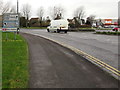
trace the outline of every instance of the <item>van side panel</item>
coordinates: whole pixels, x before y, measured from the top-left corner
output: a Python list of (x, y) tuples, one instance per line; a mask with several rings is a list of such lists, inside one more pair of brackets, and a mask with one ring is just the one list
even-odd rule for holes
[(57, 30), (63, 31), (68, 30), (68, 24), (69, 24), (67, 20), (52, 20), (51, 23), (52, 24), (48, 27), (50, 31), (56, 31), (57, 33)]

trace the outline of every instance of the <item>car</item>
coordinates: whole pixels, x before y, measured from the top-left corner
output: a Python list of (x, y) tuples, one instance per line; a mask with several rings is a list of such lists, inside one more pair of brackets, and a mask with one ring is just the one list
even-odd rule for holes
[(54, 32), (58, 33), (63, 32), (67, 33), (68, 29), (68, 24), (69, 24), (67, 20), (61, 19), (59, 20), (52, 20), (50, 24), (51, 24), (51, 25), (47, 27), (47, 31), (50, 32)]
[(116, 31), (116, 32), (120, 30), (120, 28), (118, 27), (116, 27), (111, 30), (115, 31)]

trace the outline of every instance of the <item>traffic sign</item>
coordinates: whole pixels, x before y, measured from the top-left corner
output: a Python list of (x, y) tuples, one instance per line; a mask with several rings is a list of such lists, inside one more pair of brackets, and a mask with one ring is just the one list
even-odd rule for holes
[(19, 27), (19, 14), (17, 13), (5, 13), (3, 16), (3, 24), (2, 31), (9, 32), (17, 32), (17, 31)]

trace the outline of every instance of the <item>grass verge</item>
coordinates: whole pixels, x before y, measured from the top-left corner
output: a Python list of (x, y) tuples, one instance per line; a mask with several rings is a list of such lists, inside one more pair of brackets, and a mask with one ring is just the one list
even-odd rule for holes
[(28, 76), (29, 78), (28, 69), (28, 47), (26, 42), (20, 35), (16, 35), (16, 38), (18, 39), (14, 40), (14, 34), (12, 33), (8, 33), (8, 40), (4, 40), (6, 39), (6, 34), (4, 31), (2, 34), (2, 88), (27, 88), (28, 86)]
[(0, 90), (2, 89), (2, 32), (0, 30)]
[(94, 34), (99, 34), (112, 35), (120, 35), (120, 32), (97, 32)]
[(21, 29), (47, 29), (47, 27), (26, 27), (28, 28), (24, 27)]

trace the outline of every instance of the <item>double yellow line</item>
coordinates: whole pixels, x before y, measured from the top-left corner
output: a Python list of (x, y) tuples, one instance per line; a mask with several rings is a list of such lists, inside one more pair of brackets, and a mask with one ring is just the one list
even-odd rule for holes
[(113, 67), (98, 59), (80, 50), (71, 46), (61, 44), (64, 46), (70, 49), (78, 54), (82, 55), (91, 60), (95, 63), (103, 67), (104, 68), (105, 68), (113, 73), (118, 76), (120, 76), (120, 71)]
[(120, 76), (120, 71), (113, 67), (98, 59), (80, 50), (76, 48), (71, 46), (57, 41), (47, 37), (43, 36), (40, 36), (44, 38), (52, 41), (65, 47), (71, 50), (80, 55), (82, 55), (86, 57), (88, 59), (92, 61), (96, 64), (108, 70), (114, 74), (118, 76)]

